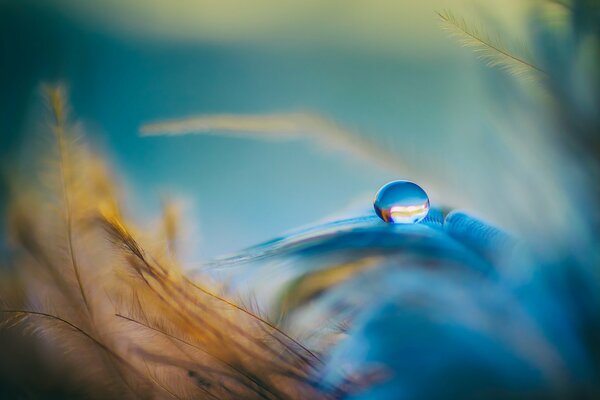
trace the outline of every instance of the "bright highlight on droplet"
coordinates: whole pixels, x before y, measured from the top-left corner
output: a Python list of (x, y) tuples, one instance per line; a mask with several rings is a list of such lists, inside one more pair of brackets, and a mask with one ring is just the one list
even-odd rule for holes
[(427, 216), (430, 206), (429, 200), (427, 195), (423, 189), (415, 183), (408, 181), (399, 180), (385, 184), (377, 193), (374, 202), (374, 207), (377, 214), (380, 218), (386, 222), (391, 223), (407, 224), (419, 222)]

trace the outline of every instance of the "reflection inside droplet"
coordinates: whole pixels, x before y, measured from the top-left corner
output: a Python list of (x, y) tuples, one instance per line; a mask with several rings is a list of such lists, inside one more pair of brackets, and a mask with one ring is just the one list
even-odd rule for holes
[(409, 181), (404, 181), (400, 180), (391, 182), (385, 185), (377, 192), (374, 203), (375, 210), (378, 216), (386, 222), (393, 223), (401, 223), (406, 224), (419, 222), (427, 216), (430, 206), (428, 197), (424, 190), (416, 184)]

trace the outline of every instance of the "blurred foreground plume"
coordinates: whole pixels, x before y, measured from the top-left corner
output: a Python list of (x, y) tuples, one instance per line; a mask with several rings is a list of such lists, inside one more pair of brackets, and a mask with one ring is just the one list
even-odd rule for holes
[[(53, 370), (54, 376), (25, 377), (22, 383), (24, 392), (51, 393), (55, 386), (72, 388), (73, 393), (59, 392), (59, 396), (76, 395), (95, 398), (133, 397), (150, 398), (250, 398), (273, 399), (322, 397), (310, 377), (320, 363), (319, 356), (306, 348), (298, 341), (258, 315), (258, 311), (246, 308), (222, 297), (223, 288), (206, 278), (190, 281), (182, 272), (172, 256), (176, 237), (177, 219), (174, 210), (166, 206), (163, 229), (154, 237), (135, 228), (126, 220), (119, 204), (118, 193), (102, 160), (73, 135), (63, 86), (45, 88), (52, 117), (51, 129), (56, 145), (52, 167), (43, 172), (44, 189), (32, 188), (29, 181), (15, 186), (9, 211), (13, 266), (10, 291), (2, 291), (1, 306), (2, 325), (15, 334), (30, 332), (35, 336), (36, 350), (24, 365), (24, 375), (30, 370)], [(146, 243), (160, 243), (151, 247)]]

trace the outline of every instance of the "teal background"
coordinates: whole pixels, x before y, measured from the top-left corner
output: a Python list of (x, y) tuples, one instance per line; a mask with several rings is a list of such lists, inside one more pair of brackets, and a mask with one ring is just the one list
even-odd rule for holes
[[(146, 222), (158, 215), (162, 198), (182, 198), (185, 205), (186, 243), (191, 260), (199, 260), (234, 251), (340, 211), (359, 197), (369, 211), (371, 197), (384, 182), (395, 179), (416, 179), (429, 191), (436, 194), (436, 188), (421, 177), (437, 173), (437, 180), (461, 181), (460, 173), (448, 166), (467, 156), (475, 162), (482, 149), (468, 139), (481, 130), (486, 111), (485, 93), (477, 77), (481, 67), (468, 52), (452, 42), (440, 28), (433, 4), (422, 30), (439, 42), (433, 51), (419, 50), (421, 33), (414, 32), (414, 42), (400, 37), (406, 51), (391, 49), (383, 51), (359, 44), (355, 47), (326, 45), (287, 46), (286, 42), (272, 44), (158, 39), (99, 28), (82, 17), (46, 3), (4, 2), (0, 16), (1, 38), (0, 153), (3, 163), (29, 168), (28, 150), (39, 137), (41, 115), (39, 89), (41, 82), (66, 82), (75, 119), (82, 122), (92, 144), (108, 155), (125, 188), (130, 211), (137, 220)], [(247, 113), (315, 111), (389, 148), (411, 168), (404, 171), (389, 171), (334, 151), (324, 151), (306, 140), (274, 141), (212, 136), (140, 137), (139, 128), (143, 123), (198, 114), (225, 113)], [(455, 142), (460, 141), (463, 153), (454, 152)]]

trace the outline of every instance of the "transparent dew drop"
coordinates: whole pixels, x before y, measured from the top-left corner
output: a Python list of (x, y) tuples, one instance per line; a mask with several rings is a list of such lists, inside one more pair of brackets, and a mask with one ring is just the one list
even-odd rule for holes
[(374, 207), (377, 214), (384, 221), (390, 223), (406, 224), (417, 223), (427, 216), (430, 206), (428, 197), (424, 190), (416, 184), (409, 181), (399, 180), (388, 183), (379, 189), (374, 200)]

